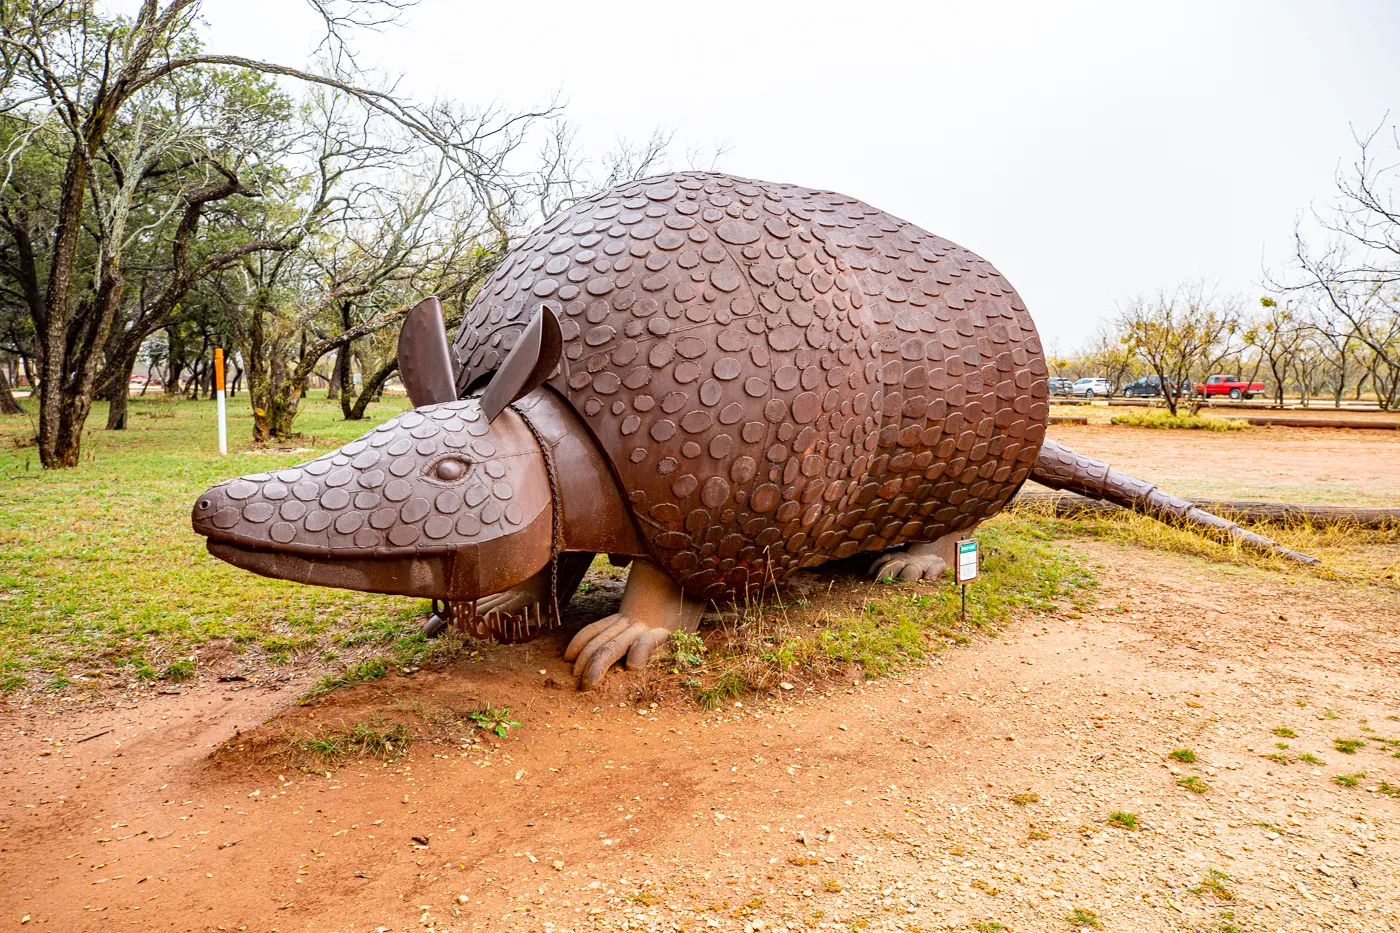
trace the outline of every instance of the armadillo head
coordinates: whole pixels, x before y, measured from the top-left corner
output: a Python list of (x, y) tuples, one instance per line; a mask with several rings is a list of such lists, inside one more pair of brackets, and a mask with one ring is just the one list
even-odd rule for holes
[(469, 599), (510, 588), (539, 570), (550, 558), (552, 523), (550, 487), (541, 449), (522, 417), (510, 408), (488, 422), (477, 398), (425, 406), (403, 414), (334, 452), (292, 468), (240, 477), (214, 486), (196, 501), (192, 517), (194, 530), (207, 537), (208, 552), (232, 564), (268, 576), (307, 583), (423, 597)]
[(479, 397), (457, 399), (440, 308), (431, 298), (410, 312), (400, 336), (400, 366), (415, 407), (332, 453), (290, 469), (250, 475), (219, 483), (198, 498), (191, 520), (213, 556), (262, 575), (312, 584), (422, 597), (467, 600), (508, 589), (539, 571), (550, 560), (554, 529), (550, 482), (542, 451), (529, 423), (509, 404), (539, 386), (557, 364), (561, 343), (556, 319), (546, 312), (521, 333), (513, 349)]

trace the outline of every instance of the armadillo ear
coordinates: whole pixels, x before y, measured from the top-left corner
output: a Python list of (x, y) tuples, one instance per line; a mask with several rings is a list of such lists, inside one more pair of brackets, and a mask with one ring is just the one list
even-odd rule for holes
[(455, 400), (457, 396), (445, 326), (439, 299), (433, 295), (418, 303), (406, 316), (398, 340), (398, 365), (402, 381), (414, 406), (419, 407)]
[(521, 333), (515, 345), (490, 380), (480, 398), (481, 409), (489, 421), (493, 421), (507, 405), (532, 391), (546, 381), (558, 365), (562, 350), (562, 339), (558, 320), (549, 308), (541, 306), (540, 310)]

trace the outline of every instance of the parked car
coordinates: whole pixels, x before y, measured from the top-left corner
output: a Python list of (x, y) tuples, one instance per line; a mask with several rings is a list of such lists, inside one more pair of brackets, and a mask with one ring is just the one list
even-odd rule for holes
[[(1159, 377), (1154, 375), (1140, 378), (1123, 386), (1120, 393), (1124, 398), (1141, 397), (1158, 397), (1162, 395), (1162, 384)], [(1190, 395), (1193, 389), (1189, 380), (1182, 379), (1178, 387), (1178, 397), (1185, 397)]]
[(1097, 396), (1112, 396), (1113, 386), (1106, 378), (1098, 377), (1087, 377), (1075, 381), (1072, 386), (1072, 395), (1089, 398), (1093, 398)]
[(1067, 378), (1061, 377), (1050, 377), (1048, 381), (1050, 395), (1070, 396), (1072, 393), (1073, 382)]
[(1246, 383), (1237, 376), (1217, 374), (1207, 378), (1204, 383), (1196, 383), (1194, 387), (1195, 394), (1206, 397), (1227, 395), (1232, 399), (1250, 399), (1256, 394), (1263, 394), (1265, 387), (1263, 382)]

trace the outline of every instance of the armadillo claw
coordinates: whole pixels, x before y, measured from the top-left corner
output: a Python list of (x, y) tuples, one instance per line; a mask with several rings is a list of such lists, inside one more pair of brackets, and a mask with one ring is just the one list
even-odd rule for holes
[(882, 555), (872, 564), (869, 573), (877, 582), (891, 582), (899, 577), (907, 563), (903, 558), (903, 552), (896, 553)]
[(595, 654), (617, 636), (623, 633), (631, 624), (630, 620), (620, 615), (612, 615), (606, 621), (610, 623), (598, 631), (581, 646), (574, 659), (573, 672), (575, 676), (580, 676)]
[[(617, 614), (612, 614), (587, 625), (580, 629), (571, 639), (564, 653), (564, 660), (570, 662), (575, 661), (583, 649), (596, 636), (616, 623), (621, 617)], [(574, 671), (576, 676), (578, 671)]]
[(609, 668), (626, 654), (634, 641), (649, 629), (645, 624), (640, 622), (628, 625), (622, 631), (595, 648), (595, 643), (600, 639), (594, 639), (575, 664), (576, 669), (582, 666), (580, 689), (589, 690), (604, 677)]
[(669, 640), (672, 631), (663, 627), (657, 627), (645, 631), (633, 641), (628, 650), (626, 661), (627, 670), (640, 670), (646, 667), (655, 651)]

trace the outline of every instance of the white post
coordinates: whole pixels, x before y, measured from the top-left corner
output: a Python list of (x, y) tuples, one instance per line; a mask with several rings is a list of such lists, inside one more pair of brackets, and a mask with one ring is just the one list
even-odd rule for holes
[(224, 354), (222, 348), (215, 348), (215, 373), (217, 408), (218, 436), (219, 448), (221, 455), (227, 455), (226, 403), (225, 398)]

